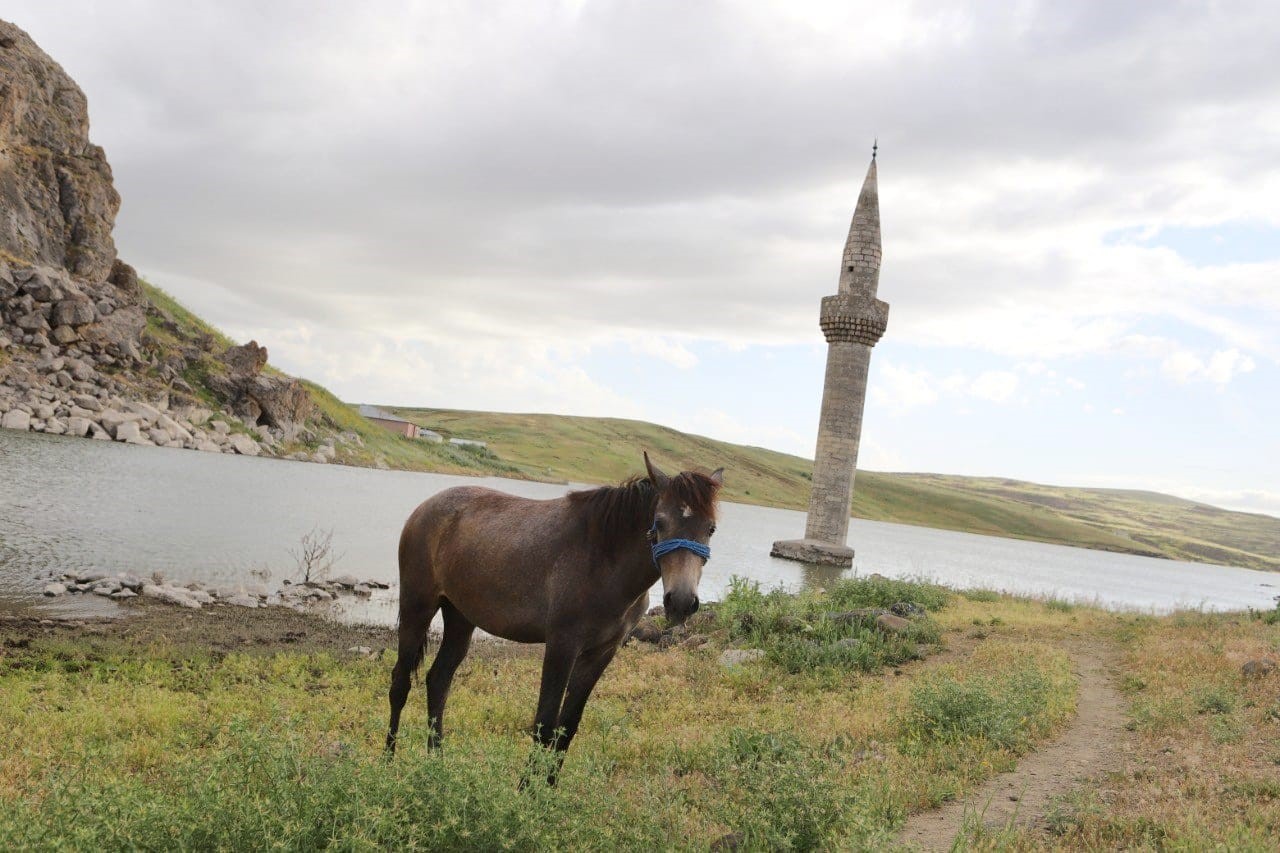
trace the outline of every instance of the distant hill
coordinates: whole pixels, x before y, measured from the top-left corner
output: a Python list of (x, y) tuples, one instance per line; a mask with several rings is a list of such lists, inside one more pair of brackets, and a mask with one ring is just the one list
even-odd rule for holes
[[(1236, 512), (1152, 492), (1048, 486), (1008, 479), (859, 471), (851, 513), (856, 517), (1144, 555), (1280, 571), (1280, 518)], [(732, 444), (644, 422), (622, 419), (384, 407), (404, 418), (446, 435), (485, 441), (495, 456), (532, 476), (588, 483), (612, 483), (638, 472), (640, 450), (647, 449), (668, 466), (724, 466), (728, 471), (725, 494), (727, 500), (803, 510), (807, 504), (812, 463), (806, 459), (761, 448)]]

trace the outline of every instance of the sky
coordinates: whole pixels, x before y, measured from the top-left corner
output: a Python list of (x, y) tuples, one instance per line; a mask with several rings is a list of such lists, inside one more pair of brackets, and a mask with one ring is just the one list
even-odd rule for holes
[(626, 417), (812, 457), (826, 348), (817, 324), (819, 299), (836, 291), (840, 253), (876, 138), (884, 256), (878, 295), (891, 305), (888, 330), (873, 352), (859, 467), (1008, 477), (1065, 485), (1153, 489), (1237, 509), (1280, 515), (1280, 68), (1280, 14), (1263, 2), (589, 2), (222, 2), (6, 0), (2, 15), (27, 30), (87, 92), (93, 140), (105, 148), (123, 201), (115, 233), (121, 258), (236, 339), (258, 339), (281, 369), (324, 383), (345, 400), (396, 405)]

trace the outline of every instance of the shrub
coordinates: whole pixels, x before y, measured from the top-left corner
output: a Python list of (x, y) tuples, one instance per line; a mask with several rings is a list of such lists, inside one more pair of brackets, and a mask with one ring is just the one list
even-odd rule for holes
[(736, 641), (764, 649), (770, 661), (793, 673), (826, 670), (871, 672), (920, 657), (920, 645), (940, 642), (940, 628), (929, 618), (917, 618), (904, 634), (885, 633), (874, 628), (874, 618), (846, 618), (840, 615), (866, 608), (882, 608), (905, 600), (935, 611), (946, 603), (946, 593), (937, 586), (904, 581), (856, 579), (838, 582), (829, 593), (806, 592), (792, 595), (779, 588), (765, 593), (758, 583), (734, 577), (728, 593), (717, 609), (717, 621)]
[(1043, 723), (1052, 686), (1047, 676), (1038, 669), (1029, 666), (1014, 670), (1002, 676), (971, 675), (962, 679), (950, 674), (944, 674), (915, 688), (912, 692), (903, 727), (907, 738), (925, 742), (944, 741), (965, 738), (980, 738), (1017, 752), (1025, 749), (1030, 738)]

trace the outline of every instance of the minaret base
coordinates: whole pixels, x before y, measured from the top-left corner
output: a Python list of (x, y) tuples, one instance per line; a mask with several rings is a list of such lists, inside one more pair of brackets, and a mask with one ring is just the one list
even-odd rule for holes
[(771, 556), (807, 563), (848, 568), (852, 566), (855, 550), (846, 546), (838, 545), (814, 539), (776, 540), (772, 545)]

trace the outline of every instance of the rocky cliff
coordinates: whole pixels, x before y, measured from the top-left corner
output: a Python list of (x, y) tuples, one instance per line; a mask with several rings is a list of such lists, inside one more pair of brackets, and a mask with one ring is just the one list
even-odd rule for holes
[(132, 267), (118, 259), (112, 233), (120, 202), (104, 150), (90, 142), (87, 100), (79, 86), (19, 28), (0, 19), (0, 426), (121, 441), (246, 454), (278, 453), (315, 436), (315, 409), (308, 391), (295, 379), (264, 370), (268, 351), (254, 342), (238, 347), (180, 319), (152, 298)]

